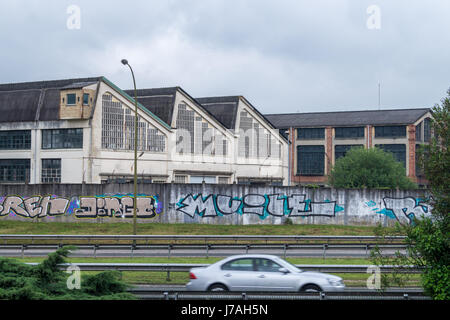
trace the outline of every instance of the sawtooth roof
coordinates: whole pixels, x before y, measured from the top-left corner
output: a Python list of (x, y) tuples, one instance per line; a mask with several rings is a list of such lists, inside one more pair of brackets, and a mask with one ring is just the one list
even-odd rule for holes
[(238, 96), (229, 96), (225, 97), (210, 97), (196, 98), (196, 100), (216, 118), (224, 124), (227, 127), (225, 128), (234, 130), (236, 122), (239, 101), (240, 97)]

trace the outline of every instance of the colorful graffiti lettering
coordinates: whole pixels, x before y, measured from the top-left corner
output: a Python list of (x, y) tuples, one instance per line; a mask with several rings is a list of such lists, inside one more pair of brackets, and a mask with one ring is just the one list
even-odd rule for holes
[(383, 200), (384, 208), (381, 209), (375, 206), (378, 205), (373, 201), (366, 202), (365, 204), (378, 214), (382, 214), (386, 216), (391, 219), (395, 219), (401, 223), (406, 223), (413, 224), (415, 219), (419, 219), (424, 216), (429, 216), (432, 210), (432, 206), (427, 202), (432, 198), (425, 199), (410, 197), (396, 198), (388, 197), (384, 197)]
[(189, 194), (178, 201), (177, 206), (177, 211), (184, 213), (192, 218), (197, 215), (201, 217), (212, 217), (223, 216), (233, 214), (257, 214), (262, 220), (270, 216), (280, 217), (284, 216), (293, 217), (302, 217), (315, 216), (334, 217), (336, 212), (343, 211), (343, 207), (337, 205), (335, 201), (326, 200), (322, 202), (313, 202), (309, 199), (306, 199), (306, 194), (296, 194), (288, 196), (281, 194), (267, 194), (263, 195), (255, 194), (249, 194), (245, 195), (241, 198), (217, 194), (211, 194), (204, 196), (201, 194)]
[[(26, 197), (14, 196), (0, 197), (0, 216), (13, 215), (29, 218), (37, 218), (50, 217), (74, 214), (78, 218), (116, 217), (129, 218), (133, 217), (134, 199), (133, 195), (127, 194), (117, 194), (113, 195), (102, 195), (90, 197), (85, 196), (77, 197), (73, 197), (69, 200), (55, 195)], [(162, 202), (158, 201), (158, 196), (153, 196), (138, 194), (136, 200), (136, 216), (139, 218), (152, 218), (162, 213)]]

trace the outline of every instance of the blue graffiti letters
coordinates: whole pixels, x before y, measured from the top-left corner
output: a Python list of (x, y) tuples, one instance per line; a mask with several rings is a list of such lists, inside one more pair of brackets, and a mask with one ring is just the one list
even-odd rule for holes
[(214, 217), (233, 214), (255, 214), (264, 219), (269, 216), (282, 217), (282, 216), (297, 217), (319, 216), (334, 217), (336, 212), (343, 210), (343, 208), (336, 205), (336, 201), (313, 202), (309, 199), (306, 199), (306, 194), (296, 194), (288, 196), (283, 194), (272, 194), (268, 195), (250, 194), (245, 195), (241, 198), (239, 198), (223, 195), (210, 194), (205, 196), (201, 194), (194, 195), (190, 194), (178, 200), (177, 207), (177, 211), (184, 213), (192, 218), (196, 215), (203, 217)]
[(383, 200), (386, 210), (390, 211), (391, 215), (395, 217), (399, 222), (404, 222), (406, 218), (408, 223), (413, 223), (414, 219), (420, 218), (424, 216), (429, 216), (432, 209), (431, 205), (423, 202), (422, 200), (411, 197), (400, 198), (396, 198), (384, 197)]

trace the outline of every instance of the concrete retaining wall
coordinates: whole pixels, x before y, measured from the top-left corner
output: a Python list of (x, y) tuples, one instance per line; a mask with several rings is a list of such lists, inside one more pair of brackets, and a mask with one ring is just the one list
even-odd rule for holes
[[(325, 188), (315, 189), (299, 187), (252, 187), (243, 185), (191, 184), (143, 184), (138, 186), (137, 214), (139, 222), (231, 224), (282, 224), (288, 219), (297, 224), (375, 225), (380, 223), (386, 226), (397, 222), (410, 223), (413, 218), (429, 214), (432, 208), (425, 202), (429, 197), (429, 193), (422, 190), (371, 190), (335, 189)], [(0, 219), (75, 222), (85, 221), (96, 222), (131, 222), (133, 214), (133, 184), (84, 185), (86, 184), (59, 184), (57, 185), (0, 185)]]

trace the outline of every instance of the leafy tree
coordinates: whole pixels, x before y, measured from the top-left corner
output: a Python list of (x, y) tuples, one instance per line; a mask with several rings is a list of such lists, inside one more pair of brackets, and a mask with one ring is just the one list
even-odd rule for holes
[[(432, 128), (434, 133), (429, 145), (423, 145), (420, 151), (420, 164), (428, 180), (432, 197), (429, 202), (433, 209), (430, 216), (417, 219), (410, 225), (397, 225), (397, 233), (406, 234), (406, 254), (397, 253), (393, 260), (383, 255), (378, 248), (371, 253), (372, 261), (377, 265), (392, 264), (398, 267), (397, 271), (390, 275), (382, 275), (382, 283), (385, 287), (395, 284), (400, 284), (405, 277), (404, 266), (409, 265), (424, 268), (421, 275), (422, 285), (426, 294), (437, 300), (450, 300), (450, 200), (449, 196), (450, 180), (450, 134), (449, 130), (450, 124), (450, 88), (447, 97), (442, 100), (442, 105), (434, 105), (433, 110)], [(379, 232), (386, 234), (380, 227)]]
[(126, 300), (136, 298), (130, 293), (126, 292), (127, 286), (120, 279), (120, 272), (114, 271), (102, 272), (98, 274), (89, 276), (82, 276), (81, 289), (69, 289), (66, 282), (69, 275), (60, 269), (60, 265), (66, 263), (65, 259), (70, 252), (70, 248), (64, 247), (50, 254), (47, 259), (37, 265), (33, 266), (18, 262), (12, 259), (0, 258), (0, 299), (15, 300), (35, 300), (58, 299), (70, 300), (103, 299), (111, 300), (116, 299)]
[(328, 178), (329, 184), (336, 188), (364, 188), (415, 189), (416, 185), (405, 175), (405, 169), (401, 162), (396, 161), (392, 153), (386, 152), (378, 148), (372, 148), (366, 149), (362, 147), (353, 147), (347, 152), (345, 156), (337, 160)]

